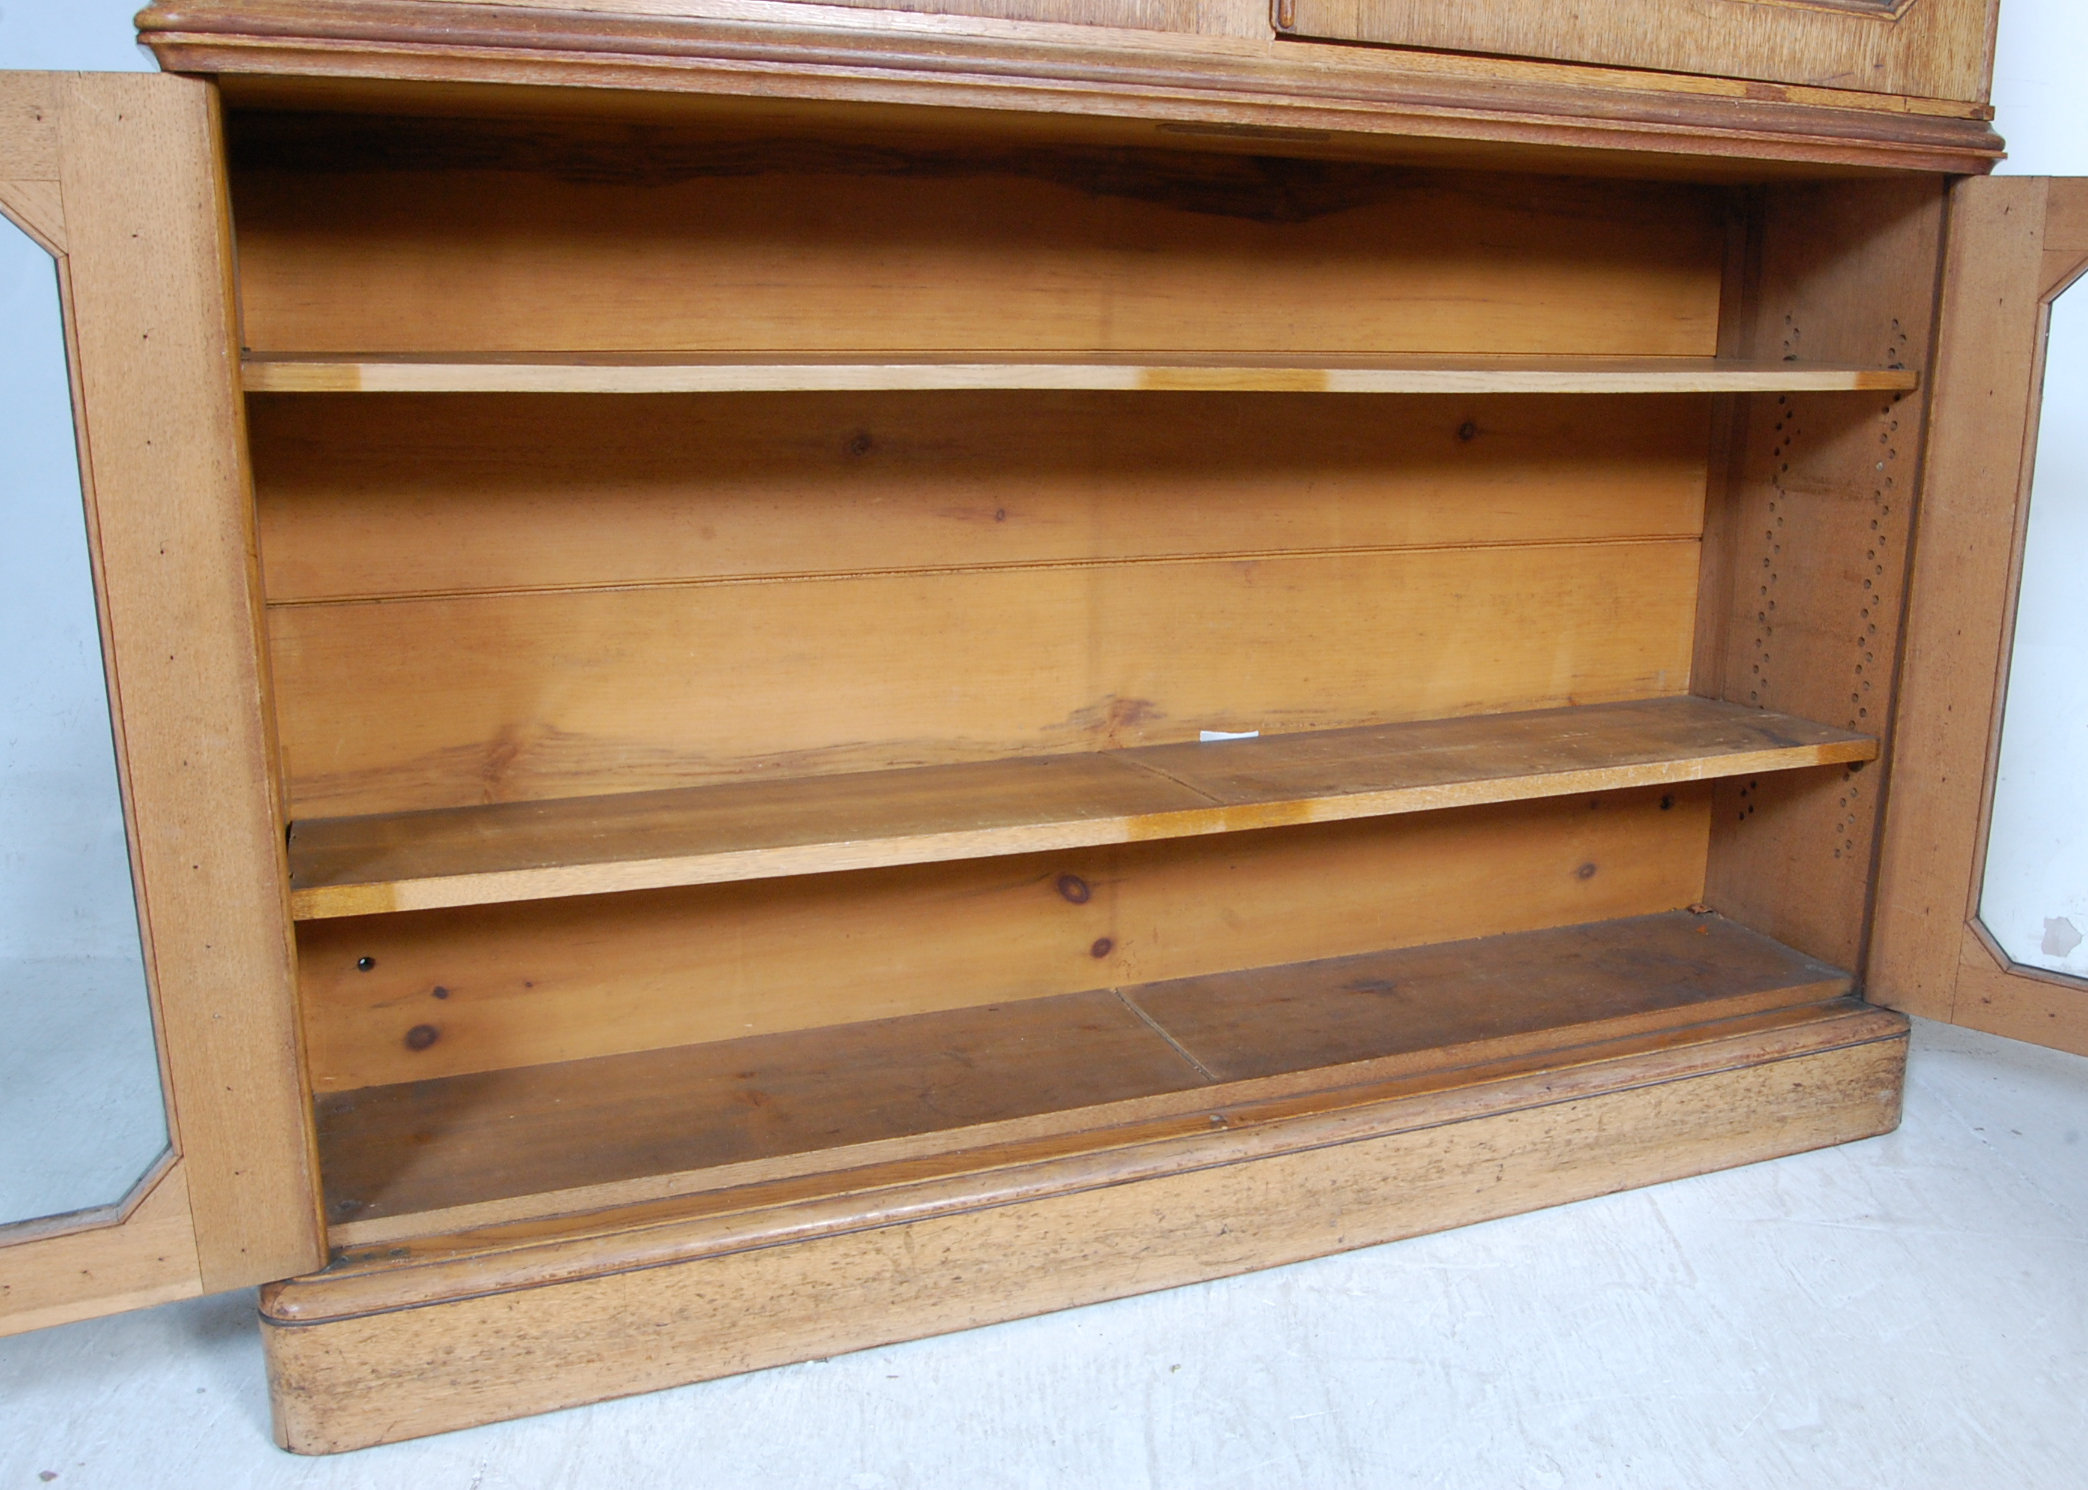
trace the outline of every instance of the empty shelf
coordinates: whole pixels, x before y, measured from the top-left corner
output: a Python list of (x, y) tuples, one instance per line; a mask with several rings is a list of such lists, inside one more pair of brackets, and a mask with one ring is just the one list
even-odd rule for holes
[(294, 915), (301, 920), (570, 896), (1065, 849), (1657, 785), (1875, 758), (1875, 739), (1789, 716), (1691, 696), (1232, 740), (612, 795), (298, 822), (291, 828), (289, 852)]
[(1681, 911), (1158, 983), (327, 1094), (316, 1105), (327, 1212), (337, 1244), (403, 1236), (435, 1212), (449, 1225), (493, 1223), (555, 1197), (560, 1210), (878, 1163), (920, 1164), (970, 1150), (972, 1169), (1252, 1123), (1251, 1103), (1293, 1114), (1380, 1099), (1370, 1082), (1499, 1080), (1503, 1063), (1542, 1071), (1605, 1057), (1603, 1042), (1689, 1043), (1726, 1022), (1814, 1008), (1849, 994), (1848, 975), (1718, 916)]
[(349, 818), (308, 818), (290, 827), (290, 903), (298, 920), (465, 906), (1018, 854), (1470, 806), (1875, 759), (1877, 740), (1821, 724), (1694, 696), (1223, 741), (774, 780)]
[(978, 390), (1205, 391), (1409, 394), (1554, 393), (1620, 394), (1904, 390), (1917, 386), (1917, 374), (1907, 369), (1710, 358), (1360, 356), (1302, 353), (1263, 355), (1228, 353), (965, 354), (854, 354), (783, 357), (753, 353), (621, 354), (382, 355), (249, 353), (243, 363), (244, 387), (256, 393), (410, 392), (667, 393), (887, 390)]

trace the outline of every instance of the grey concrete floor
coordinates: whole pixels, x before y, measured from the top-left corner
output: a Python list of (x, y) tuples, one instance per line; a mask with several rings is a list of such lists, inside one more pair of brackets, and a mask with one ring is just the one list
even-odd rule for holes
[(2084, 1487), (2088, 1470), (2088, 1061), (1935, 1025), (1918, 1026), (1903, 1128), (1881, 1139), (1197, 1287), (341, 1457), (298, 1460), (271, 1447), (251, 1295), (224, 1296), (0, 1341), (0, 1490), (19, 1486), (574, 1487), (1425, 1486)]

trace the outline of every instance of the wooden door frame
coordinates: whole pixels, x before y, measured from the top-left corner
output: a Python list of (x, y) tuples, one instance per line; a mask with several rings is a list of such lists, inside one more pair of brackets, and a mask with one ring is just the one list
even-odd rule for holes
[(1568, 15), (1525, 0), (1272, 0), (1272, 20), (1277, 36), (1407, 47), (1456, 53), (1744, 79), (1776, 85), (1827, 88), (1983, 105), (1989, 96), (1998, 12), (1997, 0), (1697, 0), (1686, 15), (1672, 13), (1661, 0), (1581, 0)]
[(1964, 179), (1954, 186), (1942, 284), (1926, 475), (1919, 518), (1897, 723), (1896, 770), (1887, 809), (1868, 996), (1905, 1011), (2088, 1055), (2088, 980), (2015, 964), (1980, 921), (1979, 907), (2037, 443), (2046, 345), (2052, 302), (2088, 269), (2088, 179), (1997, 177)]
[(216, 89), (200, 82), (151, 74), (0, 73), (0, 210), (55, 257), (63, 311), (86, 520), (145, 965), (168, 1108), (170, 1151), (121, 1201), (94, 1212), (0, 1228), (0, 1334), (286, 1276), (324, 1261), (308, 1108), (296, 1020), (285, 845), (267, 693), (238, 358), (230, 225)]

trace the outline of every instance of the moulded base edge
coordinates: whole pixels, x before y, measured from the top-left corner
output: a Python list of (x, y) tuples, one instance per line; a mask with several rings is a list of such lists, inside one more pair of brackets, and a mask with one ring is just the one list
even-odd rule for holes
[(1908, 1025), (1903, 1017), (1842, 998), (1798, 1028), (1708, 1030), (1687, 1052), (1650, 1051), (1390, 1102), (1340, 1139), (1244, 1159), (1217, 1158), (1159, 1175), (790, 1241), (618, 1269), (517, 1288), (512, 1252), (486, 1260), (486, 1292), (429, 1296), (410, 1268), (398, 1270), (398, 1307), (368, 1307), (371, 1279), (360, 1280), (364, 1307), (330, 1318), (311, 1308), (328, 1275), (273, 1286), (263, 1297), (263, 1329), (278, 1442), (300, 1454), (342, 1451), (1037, 1314), (1254, 1270), (1889, 1132), (1899, 1121)]

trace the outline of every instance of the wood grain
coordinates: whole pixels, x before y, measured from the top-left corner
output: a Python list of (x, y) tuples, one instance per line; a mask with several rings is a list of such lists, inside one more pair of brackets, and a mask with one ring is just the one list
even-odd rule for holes
[[(1000, 19), (1195, 33), (1210, 29), (1206, 14), (1214, 12), (1233, 24), (1220, 34), (1263, 35), (1267, 30), (1267, 7), (1258, 0), (1126, 0), (814, 0), (818, 3), (938, 15), (971, 15)], [(1255, 26), (1251, 31), (1239, 23), (1251, 18)]]
[[(1836, 998), (1848, 992), (1848, 977), (1721, 919), (1678, 913), (1028, 1001), (357, 1091), (321, 1098), (318, 1125), (329, 1220), (338, 1225), (862, 1145), (1052, 1114), (1057, 1133), (1091, 1130), (1105, 1119), (1081, 1110), (1205, 1086), (1202, 1101), (1223, 1106), (1247, 1095), (1220, 1083), (1349, 1065), (1406, 1056), (1408, 1070), (1467, 1066), (1540, 1038), (1557, 1047)], [(1361, 1073), (1320, 1078), (1321, 1087), (1361, 1080)]]
[(2065, 292), (2088, 268), (2088, 190), (2077, 177), (2050, 178), (2045, 203), (2044, 242), (2041, 293), (2046, 302)]
[(243, 328), (249, 349), (264, 354), (716, 353), (817, 356), (1079, 356), (1097, 353), (1427, 355), (1690, 357), (1714, 351), (1720, 242), (1715, 199), (1702, 188), (1652, 183), (1588, 182), (1255, 162), (1172, 153), (1064, 153), (855, 148), (820, 141), (708, 142), (699, 136), (679, 148), (642, 137), (593, 143), (578, 166), (558, 156), (517, 169), (405, 158), (319, 169), (268, 155), (236, 176)]
[(66, 245), (61, 187), (57, 181), (0, 179), (0, 212), (54, 256), (64, 255)]
[(1801, 7), (1746, 0), (1698, 0), (1685, 16), (1650, 0), (1584, 0), (1569, 17), (1507, 0), (1284, 0), (1278, 24), (1288, 35), (1718, 75), (1784, 83), (1983, 102), (1988, 98), (1997, 0), (1903, 0), (1885, 5), (1848, 0)]
[(302, 923), (299, 930), (301, 998), (315, 1090), (332, 1091), (1060, 994), (1094, 988), (1669, 910), (1700, 900), (1708, 825), (1705, 787), (1679, 787), (1015, 857), (661, 891)]
[(1516, 359), (1314, 357), (1297, 353), (1225, 359), (1148, 352), (1043, 360), (986, 361), (973, 353), (861, 360), (842, 355), (776, 361), (745, 353), (723, 353), (704, 358), (601, 354), (586, 357), (513, 354), (499, 358), (251, 354), (243, 362), (243, 383), (249, 393), (671, 393), (905, 390), (958, 391), (1012, 389), (1169, 392), (1273, 392), (1375, 394), (1675, 394), (1796, 391), (1905, 390), (1916, 386), (1914, 373), (1893, 368), (1733, 362), (1689, 357)]
[[(1729, 681), (1726, 674), (1734, 620), (1731, 603), (1742, 536), (1743, 504), (1735, 494), (1756, 400), (1735, 396), (1712, 400), (1705, 510), (1700, 549), (1700, 581), (1691, 687), (1709, 697), (1723, 697)], [(1754, 342), (1759, 305), (1766, 219), (1765, 193), (1759, 188), (1732, 192), (1726, 204), (1726, 239), (1721, 292), (1721, 314), (1717, 356), (1737, 356)]]
[(2080, 982), (2015, 966), (1977, 923), (1979, 887), (2037, 443), (2050, 302), (2088, 263), (2088, 185), (2075, 181), (2014, 178), (1954, 186), (1942, 292), (1938, 382), (1931, 393), (1933, 423), (1909, 616), (1905, 683), (1896, 724), (1909, 764), (1896, 772), (1881, 858), (1873, 982), (1879, 1001), (1911, 1012), (2069, 1050), (2088, 1053), (2088, 993)]
[(184, 1164), (176, 1162), (117, 1224), (5, 1245), (0, 1260), (0, 1336), (196, 1296), (207, 1291), (200, 1268)]
[(111, 685), (147, 955), (203, 1289), (233, 1288), (310, 1266), (320, 1257), (316, 1183), (295, 1012), (285, 861), (259, 645), (260, 603), (235, 347), (231, 250), (214, 94), (204, 84), (129, 74), (69, 76), (62, 84), (61, 175), (68, 247), (69, 325), (84, 434), (91, 542), (112, 656)]
[[(1259, 1160), (1195, 1167), (1196, 1151), (1239, 1152), (1241, 1136), (1217, 1132), (1182, 1141), (1178, 1169), (1111, 1184), (1104, 1165), (1057, 1178), (1058, 1192), (1007, 1204), (940, 1194), (909, 1217), (905, 1195), (877, 1196), (874, 1212), (889, 1224), (814, 1232), (798, 1244), (702, 1251), (703, 1224), (653, 1232), (652, 1265), (615, 1273), (566, 1272), (563, 1282), (518, 1293), (486, 1291), (498, 1278), (530, 1276), (530, 1256), (460, 1258), (437, 1284), (456, 1302), (387, 1310), (385, 1302), (424, 1294), (413, 1268), (269, 1289), (262, 1302), (279, 1441), (299, 1452), (331, 1451), (1215, 1277), (1890, 1130), (1897, 1123), (1905, 1041), (1898, 1016), (1832, 1007), (1809, 1026), (1630, 1056), (1575, 1071), (1392, 1102), (1331, 1127), (1314, 1115), (1265, 1136)], [(995, 1176), (986, 1194), (1009, 1193), (1008, 1176)]]
[[(1556, 1101), (1606, 1088), (1608, 1066), (1646, 1056), (1640, 1074), (1669, 1079), (1720, 1069), (1743, 1040), (1757, 1057), (1776, 1059), (1904, 1030), (1902, 1018), (1841, 999), (1721, 1016), (1679, 1026), (1651, 1019), (1645, 1027), (1561, 1049), (1538, 1038), (1522, 1050), (1458, 1065), (1435, 1059), (1365, 1062), (1298, 1076), (1208, 1087), (1094, 1109), (1094, 1127), (983, 1145), (914, 1152), (860, 1163), (862, 1149), (829, 1151), (830, 1163), (785, 1177), (731, 1184), (739, 1170), (706, 1171), (725, 1184), (660, 1199), (342, 1246), (329, 1273), (280, 1289), (275, 1315), (286, 1322), (319, 1323), (342, 1312), (449, 1303), (473, 1293), (526, 1290), (623, 1269), (650, 1267), (967, 1209), (1035, 1200), (1100, 1183), (1123, 1184), (1179, 1173), (1183, 1167), (1240, 1164), (1381, 1132), (1387, 1113), (1430, 1097), (1433, 1123), (1452, 1122), (1496, 1107), (1500, 1091), (1534, 1075), (1549, 1076)], [(1011, 1125), (983, 1125), (971, 1132), (996, 1135)]]
[[(360, 1265), (376, 1259), (430, 1261), (464, 1252), (556, 1241), (570, 1264), (579, 1260), (583, 1236), (620, 1254), (635, 1240), (623, 1233), (671, 1219), (746, 1217), (772, 1206), (904, 1183), (1022, 1167), (1032, 1170), (1005, 1194), (1010, 1199), (1033, 1196), (1050, 1186), (1036, 1171), (1052, 1160), (1088, 1166), (1104, 1151), (1214, 1134), (1213, 1086), (1195, 1086), (1084, 1107), (1077, 1129), (1058, 1111), (683, 1171), (342, 1223), (329, 1228), (337, 1262)], [(1449, 1047), (1402, 1051), (1330, 1067), (1312, 1067), (1224, 1084), (1225, 1104), (1215, 1112), (1229, 1132), (1248, 1130), (1276, 1118), (1317, 1112), (1338, 1128), (1344, 1112), (1386, 1099), (1551, 1071), (1562, 1081), (1573, 1082), (1577, 1068), (1622, 1054), (1669, 1048), (1677, 1042), (1671, 1015), (1649, 1009), (1574, 1027), (1575, 1044), (1562, 1056), (1557, 1032), (1538, 1027)], [(1764, 1034), (1795, 1029), (1817, 1019), (1818, 1007), (1788, 1004), (1789, 990), (1762, 989), (1692, 1006), (1699, 1023)], [(787, 1237), (756, 1219), (753, 1229), (767, 1240), (799, 1239), (803, 1228), (786, 1226)], [(1254, 1158), (1261, 1146), (1252, 1136), (1247, 1145), (1213, 1159)]]
[(1950, 1023), (2077, 1054), (2088, 1055), (2088, 981), (2012, 963), (1978, 924), (1960, 925), (1959, 967), (1948, 1018)]
[(217, 74), (234, 85), (265, 78), (267, 100), (371, 98), (369, 79), (396, 100), (400, 84), (504, 84), (513, 96), (581, 82), (594, 109), (614, 108), (615, 90), (709, 103), (720, 97), (895, 110), (927, 104), (970, 117), (1134, 124), (1162, 142), (1170, 129), (1299, 152), (1342, 150), (1561, 171), (1695, 169), (1759, 161), (1962, 172), (1987, 170), (2000, 149), (1979, 105), (1691, 75), (1368, 48), (1304, 49), (1287, 42), (1032, 24), (750, 3), (725, 16), (548, 13), (524, 7), (291, 0), (160, 0), (140, 18), (143, 36), (170, 70)]
[[(1273, 77), (1271, 62), (1292, 64), (1285, 71), (1375, 94), (1369, 83), (1412, 82), (1425, 74), (1450, 87), (1484, 79), (1550, 104), (1565, 86), (1618, 106), (1648, 91), (1668, 95), (1670, 103), (1751, 101), (1963, 121), (1992, 118), (1991, 110), (1969, 102), (1683, 73), (1562, 65), (1536, 60), (1369, 48), (1336, 51), (1298, 48), (1273, 32), (1271, 7), (1258, 0), (1202, 0), (1194, 34), (1140, 35), (1140, 29), (1086, 24), (1084, 31), (1061, 30), (1060, 23), (996, 24), (994, 19), (914, 11), (908, 20), (879, 5), (877, 15), (807, 15), (790, 0), (736, 0), (735, 32), (770, 42), (791, 34), (800, 53), (831, 56), (830, 47), (856, 46), (882, 62), (925, 42), (948, 58), (983, 55), (979, 45), (998, 43), (1002, 65), (1011, 62), (1009, 40), (1020, 39), (1022, 56), (1153, 62), (1161, 57), (1234, 80)], [(693, 114), (848, 115), (864, 126), (910, 114), (914, 125), (958, 116), (841, 98), (835, 90), (707, 93), (680, 86), (592, 98), (516, 76), (504, 84), (413, 80), (410, 67), (379, 76), (358, 67), (357, 33), (375, 33), (368, 13), (355, 17), (329, 5), (343, 66), (327, 76), (304, 70), (265, 78), (248, 72), (227, 75), (228, 94), (236, 107), (365, 108), (376, 97), (390, 101), (388, 112), (470, 114), (486, 117), (569, 115), (687, 119)], [(619, 5), (596, 0), (588, 9), (604, 28), (641, 47), (672, 32), (688, 54), (721, 33), (714, 16), (668, 15), (669, 8), (649, 0)], [(1332, 153), (1312, 131), (1249, 128), (1185, 130), (1207, 138), (1272, 142), (1305, 159)], [(1047, 125), (1016, 111), (969, 108), (979, 96), (959, 83), (948, 90), (951, 108), (963, 108), (967, 126), (1034, 135)], [(425, 17), (490, 19), (484, 40), (501, 31), (508, 0), (447, 0), (439, 13), (425, 0), (407, 0)], [(1103, 121), (1057, 111), (1050, 121), (1086, 138), (1121, 137)], [(165, 4), (146, 16), (142, 44), (167, 46)], [(399, 23), (404, 10), (394, 5), (391, 30), (409, 51), (427, 28)], [(616, 58), (598, 64), (601, 90), (629, 79)], [(1630, 164), (1638, 174), (1656, 174), (1657, 156), (1642, 154)], [(450, 47), (447, 58), (453, 69), (465, 48)], [(280, 14), (274, 20), (287, 37), (292, 28)], [(191, 9), (193, 19), (227, 19)], [(1058, 0), (1010, 0), (1053, 5)], [(538, 41), (551, 39), (539, 24)]]
[(0, 181), (56, 183), (60, 178), (60, 122), (65, 111), (64, 75), (40, 71), (9, 71), (0, 75)]
[(297, 822), (289, 835), (293, 914), (310, 919), (614, 892), (1052, 850), (1569, 795), (1875, 759), (1875, 740), (1788, 717), (1688, 697), (1205, 744), (1152, 746), (1093, 755), (1054, 756), (789, 781), (754, 781), (675, 791)]
[(1896, 774), (1881, 865), (1873, 984), (1880, 1001), (1928, 1017), (1952, 1019), (1966, 922), (1973, 913), (1988, 764), (2000, 698), (2013, 569), (2026, 515), (2043, 331), (2039, 302), (2045, 181), (2019, 177), (1953, 191), (1949, 249), (1943, 276), (1941, 341), (1908, 632), (1908, 653), (1897, 727), (1912, 754), (1908, 771)]
[(1115, 994), (1103, 991), (346, 1092), (318, 1101), (320, 1148), (330, 1222), (371, 1220), (690, 1171), (1052, 1113), (1200, 1086), (1208, 1080)]
[(1836, 998), (1849, 992), (1849, 977), (1721, 917), (1678, 912), (1127, 987), (1120, 991), (1215, 1082), (1234, 1082), (1316, 1067), (1430, 1052), (1446, 1066), (1478, 1058), (1491, 1042), (1548, 1031), (1560, 1046), (1637, 1031), (1658, 1018), (1668, 1024), (1719, 1017)]
[[(1728, 591), (1704, 603), (1725, 609), (1721, 696), (1884, 736), (1884, 774), (1894, 770), (1890, 723), (1924, 438), (1924, 400), (1902, 395), (1845, 398), (1792, 394), (1751, 400), (1732, 481), (1725, 486)], [(1911, 181), (1773, 186), (1762, 194), (1759, 282), (1746, 327), (1748, 356), (1873, 356), (1920, 370), (1930, 358), (1943, 223), (1942, 183)], [(1867, 767), (1803, 777), (1735, 777), (1716, 789), (1708, 903), (1794, 947), (1864, 975), (1880, 811), (1889, 782)]]
[(1701, 399), (1407, 398), (1390, 411), (1369, 399), (1187, 394), (1128, 402), (1123, 395), (1042, 393), (742, 395), (726, 398), (307, 397), (248, 400), (265, 584), (271, 604), (689, 580), (851, 574), (1199, 556), (1243, 558), (1322, 550), (1695, 536), (1701, 524), (1707, 434)]
[(268, 619), (282, 742), (293, 816), (341, 816), (704, 784), (757, 774), (798, 776), (1181, 741), (1208, 729), (1270, 733), (1664, 695), (1687, 685), (1697, 562), (1693, 541), (1662, 541), (1323, 555), (480, 596), (275, 608)]
[[(1540, 1029), (1444, 1050), (1429, 1050), (1228, 1083), (1226, 1104), (1214, 1111), (1207, 1085), (1082, 1109), (1085, 1128), (1069, 1132), (1058, 1112), (703, 1169), (348, 1223), (330, 1229), (338, 1266), (456, 1264), (491, 1249), (535, 1254), (504, 1281), (529, 1286), (590, 1271), (589, 1247), (601, 1258), (661, 1260), (640, 1233), (659, 1224), (703, 1220), (712, 1241), (770, 1244), (833, 1231), (861, 1207), (842, 1195), (939, 1180), (937, 1201), (978, 1191), (964, 1178), (1000, 1169), (1011, 1182), (995, 1185), (997, 1202), (1020, 1201), (1051, 1192), (1067, 1174), (1109, 1173), (1119, 1182), (1174, 1170), (1182, 1147), (1199, 1148), (1208, 1163), (1264, 1157), (1275, 1120), (1313, 1115), (1321, 1132), (1344, 1134), (1358, 1111), (1385, 1100), (1503, 1081), (1549, 1069), (1563, 1087), (1579, 1083), (1587, 1065), (1701, 1040), (1704, 1024), (1722, 1034), (1789, 1035), (1818, 1020), (1819, 1005), (1774, 1007), (1773, 991), (1697, 1005), (1703, 1023), (1678, 1034), (1656, 1010), (1574, 1031), (1589, 1038), (1561, 1056), (1554, 1035)], [(431, 1272), (417, 1280), (432, 1299), (444, 1291), (444, 1282)], [(1222, 1132), (1232, 1141), (1216, 1148), (1200, 1143)], [(1139, 1150), (1126, 1166), (1121, 1151)]]

